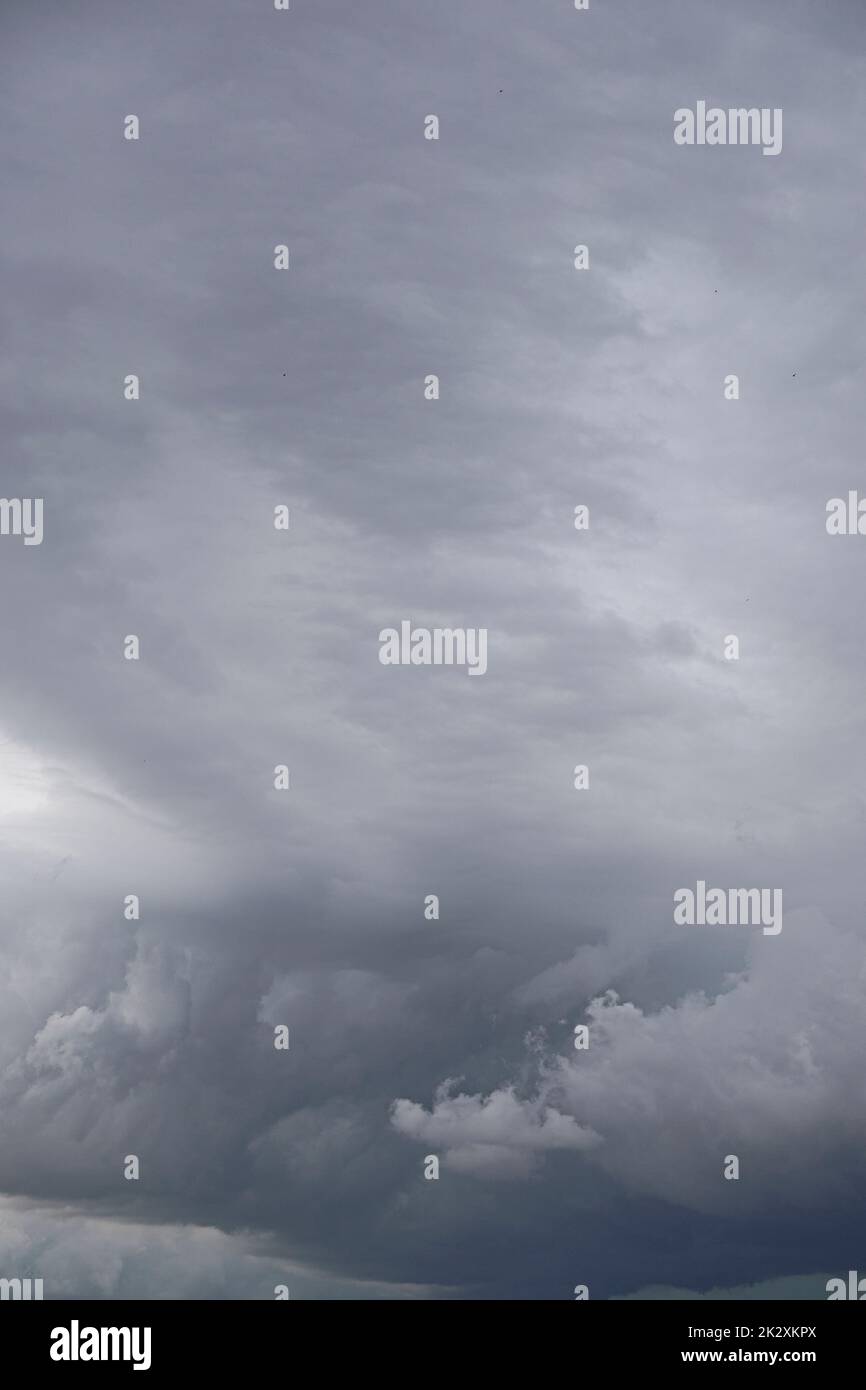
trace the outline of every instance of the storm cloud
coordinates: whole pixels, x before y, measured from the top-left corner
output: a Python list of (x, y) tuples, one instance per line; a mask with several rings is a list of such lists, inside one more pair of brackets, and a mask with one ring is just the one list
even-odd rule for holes
[[(578, 1281), (596, 1298), (769, 1289), (763, 1296), (822, 1297), (821, 1272), (863, 1267), (865, 944), (862, 538), (827, 535), (825, 503), (859, 486), (863, 435), (864, 14), (854, 0), (819, 9), (805, 0), (596, 0), (582, 13), (564, 0), (298, 1), (281, 13), (266, 0), (90, 0), (77, 6), (7, 0), (0, 21), (6, 63), (0, 141), (11, 216), (4, 237), (4, 496), (45, 500), (42, 544), (0, 536), (3, 655), (0, 671), (0, 1274), (44, 1276), (47, 1296), (267, 1298), (281, 1282), (300, 1298), (567, 1298)], [(782, 152), (676, 145), (673, 112), (699, 101), (785, 110)], [(675, 926), (672, 893), (695, 882), (784, 890), (784, 928)], [(379, 632), (402, 623), (487, 631), (487, 671), (379, 663)], [(122, 138), (126, 114), (140, 117), (140, 140)], [(126, 375), (140, 377), (140, 400), (123, 399)], [(741, 1159), (737, 1183), (722, 1177), (727, 1154)]]

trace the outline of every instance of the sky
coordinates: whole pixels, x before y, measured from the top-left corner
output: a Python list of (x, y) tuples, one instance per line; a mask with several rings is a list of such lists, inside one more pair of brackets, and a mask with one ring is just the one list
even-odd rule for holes
[[(861, 626), (866, 539), (827, 534), (826, 502), (863, 486), (866, 20), (860, 0), (594, 0), (580, 13), (566, 0), (295, 0), (281, 13), (266, 0), (3, 1), (0, 149), (8, 207), (2, 254), (4, 497), (44, 499), (43, 543), (0, 535), (0, 1114), (0, 1277), (42, 1276), (46, 1298), (273, 1298), (471, 1300), (670, 1298), (824, 1298), (826, 1279), (866, 1268), (866, 949), (866, 753)], [(487, 670), (381, 664), (379, 632), (401, 624), (487, 630)], [(782, 110), (783, 149), (675, 144), (674, 112), (697, 104)], [(784, 927), (675, 925), (673, 893), (697, 885), (782, 890)]]

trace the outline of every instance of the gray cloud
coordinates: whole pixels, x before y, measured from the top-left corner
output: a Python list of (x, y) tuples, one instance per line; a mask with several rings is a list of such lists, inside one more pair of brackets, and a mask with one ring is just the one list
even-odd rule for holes
[[(861, 1107), (851, 1101), (861, 1093), (857, 1041), (864, 1027), (866, 960), (862, 938), (837, 932), (823, 919), (803, 916), (786, 923), (784, 942), (758, 938), (748, 968), (713, 998), (694, 993), (655, 1012), (645, 1012), (610, 992), (588, 1005), (589, 1047), (543, 1061), (537, 1091), (521, 1102), (509, 1086), (486, 1097), (439, 1094), (430, 1113), (403, 1100), (395, 1109), (393, 1123), (407, 1136), (440, 1145), (464, 1172), (467, 1148), (484, 1141), (486, 1129), (505, 1156), (531, 1149), (580, 1148), (626, 1189), (717, 1214), (801, 1203), (826, 1208), (854, 1200), (863, 1176), (864, 1127)], [(735, 1186), (722, 1175), (729, 1153), (740, 1159), (741, 1181)], [(822, 1173), (820, 1192), (814, 1192), (816, 1171)], [(575, 1142), (588, 1133), (595, 1143)]]
[[(733, 1289), (856, 1264), (864, 1233), (850, 1201), (861, 1178), (863, 788), (859, 543), (825, 535), (824, 502), (857, 486), (864, 414), (857, 284), (862, 277), (861, 7), (845, 0), (825, 14), (803, 0), (594, 3), (589, 13), (510, 0), (432, 6), (295, 4), (288, 16), (218, 0), (91, 3), (76, 8), (7, 4), (0, 25), (11, 72), (0, 102), (5, 183), (16, 211), (1, 256), (13, 337), (3, 372), (7, 495), (45, 497), (44, 544), (0, 537), (4, 659), (0, 681), (0, 1096), (0, 1189), (35, 1213), (16, 1240), (69, 1251), (65, 1290), (155, 1288), (165, 1261), (189, 1260), (166, 1280), (184, 1296), (250, 1296), (288, 1260), (321, 1298), (373, 1281), (381, 1296), (561, 1297), (585, 1279), (596, 1298), (655, 1288)], [(784, 888), (785, 928), (777, 939), (672, 926), (672, 891), (697, 880)], [(783, 154), (675, 147), (672, 111), (697, 99), (785, 108)], [(488, 673), (379, 665), (378, 630), (401, 621), (489, 629)], [(131, 1231), (150, 1230), (164, 1261), (129, 1285), (95, 1276), (89, 1244), (124, 1261)], [(591, 1007), (597, 1030), (589, 1053), (573, 1053), (572, 1030)], [(721, 1182), (719, 1152), (744, 1151), (740, 1183)], [(440, 1182), (424, 1182), (422, 1156), (442, 1147)], [(272, 270), (273, 246), (291, 245), (291, 271)], [(126, 373), (141, 375), (142, 400), (123, 401)], [(291, 766), (291, 793), (273, 790), (273, 767)], [(422, 140), (426, 113), (440, 114), (441, 141)], [(572, 790), (575, 764), (591, 766), (590, 792)], [(740, 635), (741, 661), (722, 660), (725, 634)], [(141, 116), (141, 141), (121, 139), (128, 112)], [(441, 400), (423, 401), (426, 373), (441, 375)], [(141, 662), (121, 658), (127, 633), (141, 637)], [(740, 402), (722, 399), (726, 373), (741, 376)], [(123, 1181), (125, 1154), (140, 1155), (142, 1179)], [(274, 1052), (274, 1024), (291, 1027), (289, 1052)], [(590, 271), (572, 269), (575, 244), (590, 245)], [(276, 504), (291, 506), (291, 531), (273, 530)], [(220, 1246), (228, 1273), (212, 1279), (208, 1251)], [(573, 530), (576, 504), (591, 507), (590, 531)], [(123, 918), (127, 894), (141, 896), (141, 921)], [(424, 921), (428, 893), (441, 896), (440, 921)]]

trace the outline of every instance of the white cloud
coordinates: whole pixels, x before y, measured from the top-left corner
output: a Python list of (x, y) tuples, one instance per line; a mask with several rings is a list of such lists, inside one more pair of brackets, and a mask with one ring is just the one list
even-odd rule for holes
[(286, 1284), (292, 1299), (365, 1300), (427, 1298), (434, 1291), (428, 1286), (339, 1278), (274, 1253), (261, 1238), (243, 1230), (230, 1235), (211, 1227), (191, 1224), (177, 1225), (124, 1222), (55, 1205), (33, 1205), (0, 1196), (0, 1277), (42, 1279), (44, 1299), (273, 1299), (276, 1284)]
[[(492, 1165), (514, 1177), (530, 1170), (526, 1156), (572, 1147), (632, 1192), (715, 1212), (741, 1211), (777, 1198), (816, 1206), (845, 1196), (852, 1153), (863, 1152), (866, 1125), (860, 1052), (866, 1021), (863, 941), (857, 936), (836, 930), (818, 914), (799, 913), (787, 918), (782, 937), (754, 939), (749, 968), (714, 999), (697, 992), (651, 1014), (609, 992), (589, 1005), (590, 1049), (542, 1062), (535, 1095), (521, 1101), (509, 1084), (487, 1096), (452, 1095), (450, 1082), (438, 1091), (431, 1112), (405, 1099), (394, 1104), (393, 1123), (404, 1135), (444, 1151), (448, 1164), (464, 1171), (483, 1172), (485, 1147), (493, 1148)], [(735, 1183), (722, 1176), (727, 1154), (740, 1158), (740, 1179)]]
[(444, 1150), (447, 1166), (457, 1171), (508, 1177), (525, 1175), (533, 1168), (539, 1153), (555, 1149), (586, 1151), (599, 1141), (596, 1134), (542, 1101), (520, 1101), (510, 1086), (485, 1098), (479, 1095), (451, 1095), (454, 1081), (446, 1081), (437, 1091), (432, 1113), (407, 1100), (398, 1100), (392, 1108), (392, 1123), (399, 1132), (430, 1147), (431, 1151)]

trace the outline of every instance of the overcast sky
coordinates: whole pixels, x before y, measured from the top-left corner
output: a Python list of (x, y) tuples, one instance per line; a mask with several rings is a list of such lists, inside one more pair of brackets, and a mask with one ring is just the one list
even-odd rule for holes
[[(866, 758), (862, 621), (866, 539), (826, 534), (826, 500), (863, 487), (866, 21), (861, 0), (595, 0), (581, 13), (567, 0), (295, 0), (286, 14), (266, 0), (4, 0), (0, 130), (6, 195), (3, 496), (44, 498), (43, 544), (0, 536), (0, 1111), (0, 1276), (43, 1276), (46, 1296), (270, 1298), (280, 1282), (296, 1297), (569, 1299), (578, 1283), (593, 1297), (824, 1296), (824, 1281), (866, 1261), (866, 953)], [(380, 665), (378, 633), (399, 623), (488, 629), (488, 671)], [(674, 110), (698, 103), (783, 109), (783, 151), (674, 144)], [(674, 926), (673, 891), (696, 883), (784, 890), (784, 928)], [(274, 791), (275, 765), (290, 767), (291, 790)], [(124, 400), (124, 377), (140, 376), (141, 400)], [(141, 920), (124, 920), (126, 895), (140, 895)], [(276, 505), (291, 507), (290, 531), (273, 528)], [(290, 246), (290, 270), (274, 270), (275, 245)], [(574, 790), (574, 765), (590, 767), (590, 789)], [(440, 896), (440, 920), (424, 920), (426, 895)], [(122, 138), (126, 115), (139, 116), (140, 140)], [(140, 637), (140, 661), (123, 659), (128, 634)], [(590, 530), (574, 530), (576, 505), (590, 507)]]

